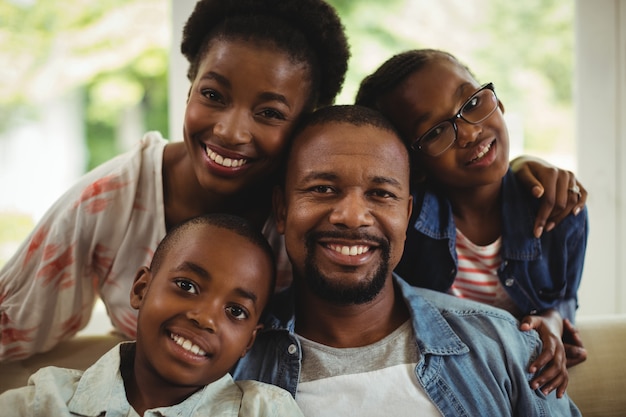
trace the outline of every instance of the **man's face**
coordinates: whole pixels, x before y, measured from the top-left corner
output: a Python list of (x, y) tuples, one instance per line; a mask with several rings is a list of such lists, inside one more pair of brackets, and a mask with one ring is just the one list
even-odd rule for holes
[(339, 304), (357, 304), (371, 301), (380, 291), (400, 259), (404, 248), (405, 235), (412, 204), (409, 192), (409, 169), (407, 153), (403, 144), (393, 133), (370, 125), (359, 126), (334, 122), (307, 127), (296, 139), (289, 158), (284, 191), (276, 191), (275, 203), (279, 232), (284, 233), (287, 251), (293, 266), (295, 279), (305, 281), (308, 288), (320, 298)]

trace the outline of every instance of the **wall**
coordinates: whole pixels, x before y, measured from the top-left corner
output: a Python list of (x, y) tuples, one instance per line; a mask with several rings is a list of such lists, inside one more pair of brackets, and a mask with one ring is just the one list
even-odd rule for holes
[(622, 161), (626, 161), (626, 108), (625, 104), (626, 88), (626, 0), (576, 0), (576, 55), (575, 92), (579, 177), (589, 191), (590, 233), (584, 276), (580, 292), (580, 314), (626, 313), (626, 287), (621, 273), (626, 268), (626, 257), (624, 252), (626, 229), (623, 196), (626, 192), (626, 171), (622, 167)]

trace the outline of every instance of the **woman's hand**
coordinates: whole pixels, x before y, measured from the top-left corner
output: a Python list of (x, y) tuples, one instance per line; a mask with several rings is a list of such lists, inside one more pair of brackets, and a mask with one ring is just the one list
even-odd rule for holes
[(521, 320), (520, 330), (527, 331), (534, 329), (538, 332), (543, 344), (543, 350), (533, 363), (530, 364), (529, 372), (535, 374), (530, 383), (532, 389), (540, 389), (546, 395), (557, 389), (557, 397), (560, 398), (565, 394), (569, 379), (567, 368), (567, 361), (565, 349), (561, 336), (563, 331), (563, 321), (559, 313), (555, 310), (549, 310), (539, 315), (532, 315), (526, 316)]
[(587, 197), (587, 192), (571, 171), (560, 169), (539, 158), (528, 156), (521, 156), (511, 161), (510, 165), (518, 180), (527, 187), (534, 197), (541, 199), (541, 204), (534, 225), (534, 234), (538, 239), (544, 231), (550, 231), (570, 213), (577, 215), (585, 205)]

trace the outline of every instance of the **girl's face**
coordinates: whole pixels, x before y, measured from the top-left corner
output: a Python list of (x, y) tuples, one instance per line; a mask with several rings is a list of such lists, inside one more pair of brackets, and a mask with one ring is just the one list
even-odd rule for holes
[[(451, 60), (442, 58), (435, 60), (419, 71), (412, 74), (401, 84), (381, 100), (381, 109), (399, 129), (404, 137), (416, 139), (439, 123), (454, 116), (464, 104), (480, 87), (466, 69)], [(460, 118), (456, 119), (457, 139), (448, 150), (437, 156), (429, 156), (419, 150), (415, 150), (419, 169), (446, 187), (459, 188), (475, 187), (500, 182), (508, 167), (509, 138), (502, 113), (504, 107), (498, 101), (498, 108), (485, 120), (477, 124), (471, 124)]]
[(186, 108), (184, 127), (184, 138), (198, 182), (205, 189), (225, 195), (232, 195), (251, 185), (264, 179), (275, 170), (296, 121), (303, 111), (311, 90), (310, 73), (307, 64), (293, 62), (286, 53), (267, 45), (234, 40), (215, 39), (211, 41), (199, 68), (198, 74), (191, 87)]

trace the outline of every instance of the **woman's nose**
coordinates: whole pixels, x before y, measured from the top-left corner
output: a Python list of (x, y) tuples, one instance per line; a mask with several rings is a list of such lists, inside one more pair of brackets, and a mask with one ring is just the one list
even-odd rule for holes
[(250, 122), (248, 112), (236, 109), (230, 109), (222, 113), (220, 119), (215, 124), (213, 130), (214, 135), (220, 138), (226, 144), (243, 144), (251, 141), (252, 137), (249, 127)]

